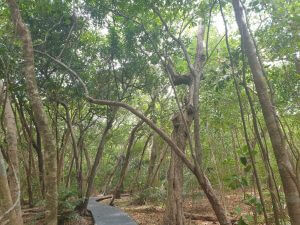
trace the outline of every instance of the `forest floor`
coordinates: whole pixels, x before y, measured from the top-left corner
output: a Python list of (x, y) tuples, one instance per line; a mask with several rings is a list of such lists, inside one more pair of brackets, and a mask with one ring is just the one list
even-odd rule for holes
[[(164, 209), (163, 205), (156, 204), (147, 202), (145, 205), (137, 205), (132, 197), (124, 197), (115, 200), (115, 206), (120, 208), (130, 216), (140, 225), (160, 225), (163, 221)], [(201, 197), (190, 197), (185, 199), (184, 204), (184, 212), (190, 217), (191, 215), (195, 217), (187, 219), (187, 225), (212, 225), (219, 224), (207, 199), (203, 196)], [(240, 191), (236, 191), (225, 194), (227, 196), (221, 200), (226, 203), (227, 209), (231, 219), (235, 221), (243, 214), (249, 214), (251, 210), (250, 207), (243, 203), (243, 193)], [(37, 207), (38, 208), (27, 209), (23, 209), (23, 217), (26, 225), (43, 225), (43, 218), (42, 209)], [(91, 217), (84, 217), (76, 216), (69, 221), (62, 224), (67, 225), (94, 225), (93, 221)], [(109, 204), (110, 199), (101, 201), (100, 203)]]
[[(164, 211), (164, 207), (159, 205), (155, 204), (148, 203), (144, 205), (138, 205), (134, 204), (131, 197), (123, 197), (120, 199), (115, 200), (115, 206), (120, 208), (126, 212), (130, 216), (140, 225), (158, 225), (162, 224), (163, 220)], [(194, 216), (193, 220), (191, 218), (187, 220), (187, 225), (212, 225), (219, 224), (210, 205), (208, 201), (205, 197), (199, 197), (196, 199), (192, 197), (185, 199), (184, 206), (184, 212), (190, 216)], [(223, 199), (226, 203), (228, 213), (230, 214), (230, 218), (234, 221), (238, 220), (241, 214), (250, 213), (250, 207), (242, 203), (243, 195), (241, 191), (236, 191), (231, 193), (227, 193), (225, 198)], [(105, 204), (108, 204), (110, 200), (100, 201)], [(194, 218), (197, 217), (197, 219)]]
[[(45, 224), (44, 217), (43, 208), (39, 207), (34, 207), (36, 208), (26, 208), (22, 209), (23, 215), (24, 225), (43, 225)], [(92, 225), (94, 224), (93, 220), (91, 216), (87, 216), (83, 217), (78, 215), (78, 214), (75, 213), (70, 216), (71, 219), (63, 223), (59, 223), (59, 224), (68, 225)]]

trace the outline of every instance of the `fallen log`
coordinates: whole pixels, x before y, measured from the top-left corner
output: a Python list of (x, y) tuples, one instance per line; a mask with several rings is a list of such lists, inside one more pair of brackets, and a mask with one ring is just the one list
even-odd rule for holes
[[(203, 215), (190, 213), (186, 212), (184, 212), (184, 215), (186, 219), (196, 220), (207, 221), (214, 222), (218, 222), (217, 218), (216, 217), (207, 215), (208, 216)], [(232, 224), (237, 224), (235, 223), (239, 220), (235, 218), (230, 218), (230, 220)]]
[(22, 211), (23, 213), (28, 212), (41, 212), (45, 210), (43, 207), (37, 207), (35, 208), (30, 208), (22, 209)]
[(216, 217), (211, 216), (207, 216), (203, 215), (190, 213), (184, 212), (184, 215), (186, 219), (196, 220), (207, 221), (216, 222), (218, 221)]
[(101, 201), (112, 198), (113, 195), (107, 195), (105, 196), (100, 197), (96, 200), (97, 202)]
[(164, 209), (153, 206), (147, 207), (142, 206), (137, 208), (127, 207), (123, 207), (121, 208), (125, 211), (133, 212), (142, 213), (155, 213), (153, 212), (159, 213), (163, 213), (164, 211)]
[(22, 213), (22, 216), (24, 217), (33, 216), (31, 215), (36, 215), (40, 212), (26, 212)]
[[(107, 196), (102, 196), (100, 197), (96, 200), (97, 202), (112, 198), (114, 196), (112, 195), (105, 195)], [(130, 194), (121, 194), (121, 197), (125, 197), (130, 196)]]

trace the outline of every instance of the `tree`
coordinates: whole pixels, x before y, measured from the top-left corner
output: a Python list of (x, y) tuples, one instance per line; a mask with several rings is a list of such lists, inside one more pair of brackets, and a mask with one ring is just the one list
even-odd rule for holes
[(297, 224), (300, 220), (300, 203), (299, 180), (297, 175), (297, 171), (294, 170), (295, 166), (290, 159), (286, 144), (286, 141), (280, 126), (276, 113), (276, 108), (273, 103), (270, 95), (268, 89), (267, 81), (263, 72), (262, 66), (258, 58), (257, 51), (244, 19), (242, 6), (239, 0), (233, 0), (232, 2), (234, 9), (236, 19), (240, 32), (243, 45), (253, 77), (261, 107), (268, 130), (277, 162), (281, 178), (283, 185), (290, 218), (292, 224)]
[(21, 190), (20, 189), (19, 170), (18, 147), (18, 142), (17, 131), (14, 114), (12, 110), (11, 104), (10, 97), (6, 90), (6, 88), (0, 80), (0, 88), (1, 92), (0, 95), (0, 99), (4, 106), (4, 122), (6, 130), (5, 135), (6, 133), (7, 150), (7, 154), (9, 161), (9, 165), (8, 176), (11, 196), (13, 202), (17, 202), (14, 210), (16, 214), (17, 223), (21, 225), (23, 224), (22, 214), (21, 210), (20, 197)]
[(37, 126), (41, 134), (43, 140), (42, 140), (45, 151), (46, 171), (45, 169), (46, 205), (46, 210), (45, 212), (46, 216), (45, 220), (47, 225), (56, 225), (57, 223), (57, 167), (56, 150), (53, 137), (52, 132), (49, 126), (48, 119), (44, 109), (44, 107), (39, 94), (37, 85), (35, 77), (34, 66), (34, 56), (32, 42), (30, 32), (27, 27), (24, 23), (21, 16), (17, 3), (13, 0), (8, 0), (7, 2), (9, 6), (11, 12), (12, 20), (15, 26), (18, 35), (23, 45), (23, 51), (25, 64), (24, 65), (24, 72), (27, 92), (35, 118), (37, 122)]

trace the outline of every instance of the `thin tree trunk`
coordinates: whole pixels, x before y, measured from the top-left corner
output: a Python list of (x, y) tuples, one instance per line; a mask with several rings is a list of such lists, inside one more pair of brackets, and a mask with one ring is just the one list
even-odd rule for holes
[(160, 139), (159, 135), (155, 134), (154, 134), (152, 138), (152, 145), (151, 149), (150, 158), (148, 169), (146, 185), (148, 188), (150, 185), (150, 183), (152, 179), (155, 165), (157, 160), (157, 158), (159, 154), (160, 147), (159, 143)]
[(9, 209), (10, 211), (8, 214), (10, 225), (15, 225), (19, 224), (20, 221), (22, 221), (22, 218), (19, 218), (19, 216), (17, 216), (13, 206), (15, 203), (12, 199), (11, 194), (8, 183), (7, 178), (6, 170), (4, 161), (3, 156), (1, 150), (0, 153), (0, 204), (1, 202), (0, 209), (4, 210), (0, 216), (0, 223), (4, 217), (3, 213), (6, 213)]
[(57, 173), (57, 177), (58, 187), (60, 183), (63, 182), (64, 174), (64, 167), (65, 151), (66, 151), (69, 140), (70, 134), (70, 129), (67, 129), (63, 138), (60, 149), (59, 154), (58, 162)]
[(88, 151), (87, 150), (84, 144), (84, 143), (83, 141), (82, 146), (83, 144), (82, 149), (84, 153), (87, 165), (87, 170), (88, 170), (87, 174), (89, 174), (91, 170), (92, 166), (91, 168), (91, 162)]
[(280, 225), (278, 204), (279, 200), (276, 195), (276, 191), (274, 188), (275, 184), (273, 179), (272, 176), (271, 169), (268, 162), (269, 162), (268, 154), (263, 144), (260, 134), (257, 122), (255, 108), (254, 110), (254, 105), (249, 91), (247, 85), (246, 81), (245, 72), (244, 57), (243, 59), (243, 84), (245, 91), (249, 104), (251, 110), (253, 126), (256, 138), (258, 141), (260, 149), (262, 154), (263, 162), (267, 175), (267, 181), (271, 197), (273, 214), (274, 218), (274, 221), (276, 225)]
[(234, 8), (235, 16), (241, 35), (243, 46), (245, 50), (253, 77), (259, 100), (267, 127), (277, 162), (282, 182), (291, 223), (292, 225), (296, 225), (300, 223), (300, 204), (299, 181), (293, 169), (294, 167), (290, 161), (288, 151), (286, 147), (286, 142), (276, 116), (276, 108), (272, 103), (270, 93), (269, 95), (267, 82), (257, 55), (255, 46), (251, 37), (243, 16), (243, 10), (240, 4), (239, 0), (231, 0)]
[(87, 189), (86, 191), (84, 200), (82, 204), (78, 206), (78, 209), (82, 215), (87, 213), (87, 207), (89, 199), (92, 193), (92, 191), (95, 175), (96, 177), (96, 172), (103, 154), (105, 144), (107, 140), (107, 137), (112, 126), (114, 119), (116, 111), (115, 110), (117, 109), (114, 109), (112, 113), (114, 114), (108, 120), (106, 124), (106, 126), (102, 134), (93, 165), (90, 173), (88, 177)]
[[(38, 163), (39, 175), (39, 180), (40, 184), (41, 192), (43, 199), (45, 198), (45, 170), (44, 159), (44, 155), (42, 149), (42, 144), (40, 132), (34, 120), (34, 124), (36, 132), (36, 145), (33, 145), (34, 148), (37, 154)], [(30, 128), (30, 135), (32, 135), (32, 132)]]
[(155, 181), (158, 177), (158, 172), (167, 154), (167, 151), (169, 146), (166, 146), (162, 153), (160, 154), (160, 158), (158, 162), (156, 168), (155, 166), (152, 178), (150, 182), (150, 186), (153, 186)]
[(74, 155), (72, 154), (71, 164), (70, 165), (67, 176), (66, 181), (65, 187), (67, 188), (70, 187), (71, 182), (71, 178), (72, 172), (74, 161)]
[(29, 151), (28, 164), (27, 177), (27, 189), (29, 201), (29, 207), (33, 207), (33, 200), (32, 183), (32, 163), (33, 159), (32, 150), (32, 146), (30, 142), (29, 143), (29, 147), (28, 145), (29, 150), (27, 151)]
[(5, 137), (6, 135), (7, 149), (7, 153), (9, 160), (9, 167), (7, 175), (9, 181), (10, 191), (13, 202), (17, 202), (16, 206), (14, 210), (16, 214), (18, 220), (18, 224), (22, 225), (23, 223), (22, 215), (21, 206), (18, 196), (20, 192), (19, 168), (18, 145), (18, 139), (17, 130), (14, 113), (13, 113), (10, 100), (10, 97), (4, 86), (2, 81), (0, 81), (0, 99), (4, 106), (4, 123), (6, 130)]
[(116, 186), (114, 191), (113, 196), (110, 202), (110, 205), (113, 205), (114, 201), (116, 198), (119, 199), (121, 194), (121, 190), (127, 171), (131, 154), (131, 151), (134, 144), (136, 131), (137, 132), (138, 132), (144, 121), (142, 120), (140, 120), (137, 125), (133, 128), (130, 134), (128, 141), (126, 154), (125, 158), (121, 171), (119, 180)]
[(135, 178), (135, 183), (134, 181), (131, 188), (132, 192), (134, 190), (134, 186), (137, 186), (138, 184), (138, 180), (140, 176), (140, 174), (142, 163), (145, 153), (146, 150), (149, 142), (153, 134), (150, 134), (147, 138), (142, 151), (141, 157), (138, 164), (137, 174)]
[(66, 120), (68, 127), (68, 128), (70, 131), (71, 136), (72, 140), (73, 151), (74, 157), (75, 167), (76, 171), (77, 187), (78, 194), (81, 199), (82, 195), (82, 171), (80, 170), (79, 153), (78, 151), (76, 138), (74, 133), (72, 123), (70, 114), (69, 110), (67, 106), (64, 102), (60, 102), (61, 105), (65, 108), (66, 114)]
[[(29, 203), (28, 201), (29, 207), (33, 207), (33, 201), (32, 182), (32, 178), (35, 176), (32, 173), (33, 161), (34, 163), (32, 148), (32, 141), (27, 132), (23, 124), (21, 115), (20, 114), (19, 107), (15, 103), (16, 106), (20, 121), (21, 121), (22, 131), (25, 137), (25, 139), (28, 145), (28, 159), (25, 155), (23, 150), (22, 153), (22, 155), (24, 163), (24, 167), (26, 174), (27, 188)], [(18, 132), (19, 140), (21, 140), (21, 136), (20, 133), (22, 132)], [(16, 118), (16, 114), (15, 112), (15, 116)], [(28, 164), (27, 162), (28, 160)]]
[(32, 127), (31, 126), (29, 127), (27, 122), (25, 118), (24, 112), (23, 105), (19, 100), (17, 105), (17, 100), (15, 100), (16, 105), (19, 113), (20, 120), (22, 124), (22, 126), (25, 130), (29, 139), (30, 139), (30, 142), (34, 148), (37, 154), (38, 161), (39, 177), (40, 188), (42, 197), (43, 199), (45, 196), (44, 176), (44, 162), (41, 144), (40, 132), (38, 130), (35, 121), (33, 121), (35, 126), (36, 132), (36, 143), (33, 137), (32, 131)]
[(221, 199), (225, 207), (226, 201), (224, 193), (226, 193), (225, 192), (223, 180), (223, 176), (220, 171), (222, 171), (218, 162), (216, 158), (215, 151), (215, 143), (209, 139), (211, 138), (209, 136), (208, 138), (208, 142), (210, 146), (212, 156), (212, 160), (215, 166), (216, 170), (217, 179), (219, 184), (219, 192), (221, 196)]
[(228, 37), (228, 33), (226, 20), (223, 11), (221, 2), (219, 0), (220, 10), (223, 18), (225, 29), (226, 44), (230, 61), (231, 70), (237, 95), (240, 110), (240, 114), (242, 122), (245, 140), (250, 157), (253, 173), (257, 187), (259, 194), (261, 204), (266, 224), (269, 225), (269, 222), (263, 195), (261, 184), (255, 163), (255, 157), (253, 153), (254, 146), (250, 144), (249, 135), (248, 137), (247, 127), (245, 119), (245, 115), (243, 106), (241, 98), (240, 87), (239, 87), (236, 75), (234, 68), (233, 58), (232, 58)]
[(110, 174), (105, 185), (104, 185), (102, 193), (104, 195), (106, 195), (108, 191), (108, 187), (109, 188), (112, 181), (114, 175), (119, 167), (123, 157), (121, 156), (123, 155), (119, 156), (117, 161), (113, 170)]
[(57, 225), (57, 209), (58, 205), (57, 186), (57, 160), (56, 149), (53, 136), (44, 108), (41, 98), (38, 91), (37, 83), (35, 78), (34, 63), (34, 58), (32, 42), (31, 36), (29, 31), (26, 25), (23, 21), (17, 4), (15, 0), (7, 0), (12, 16), (12, 20), (15, 26), (18, 35), (23, 45), (24, 63), (24, 70), (25, 80), (27, 91), (28, 97), (30, 101), (34, 115), (37, 121), (38, 126), (42, 136), (45, 153), (45, 160), (46, 164), (45, 175), (46, 193), (45, 197), (46, 201), (45, 220), (47, 225)]

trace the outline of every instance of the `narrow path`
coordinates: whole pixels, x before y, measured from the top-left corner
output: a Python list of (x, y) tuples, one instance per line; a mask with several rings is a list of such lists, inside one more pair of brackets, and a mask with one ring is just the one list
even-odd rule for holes
[(129, 217), (126, 213), (115, 207), (112, 207), (101, 203), (96, 201), (97, 197), (91, 197), (89, 200), (88, 206), (88, 210), (90, 210), (92, 214), (95, 224), (96, 225), (137, 225), (137, 223)]

